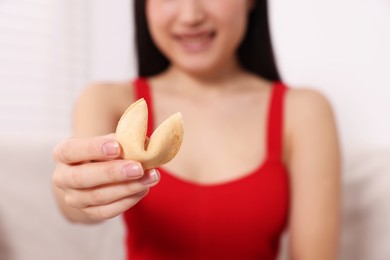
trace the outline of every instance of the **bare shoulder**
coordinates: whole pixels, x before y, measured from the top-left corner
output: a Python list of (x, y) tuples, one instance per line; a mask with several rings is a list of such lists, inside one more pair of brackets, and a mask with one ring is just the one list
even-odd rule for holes
[(73, 114), (74, 129), (75, 135), (89, 135), (110, 133), (114, 130), (118, 119), (123, 112), (134, 100), (134, 94), (131, 82), (120, 82), (116, 83), (94, 83), (86, 87), (80, 94), (75, 103)]
[(296, 125), (293, 122), (301, 124), (305, 122), (307, 123), (320, 120), (333, 120), (333, 111), (331, 103), (327, 97), (322, 93), (320, 91), (308, 88), (292, 88), (287, 92), (286, 99), (286, 109), (287, 119), (292, 125)]
[(89, 101), (97, 103), (103, 105), (112, 103), (116, 104), (123, 99), (133, 99), (132, 82), (115, 82), (111, 83), (97, 82), (99, 83), (94, 83), (86, 87), (81, 93), (78, 100), (85, 101)]
[(330, 112), (332, 109), (331, 104), (328, 98), (322, 93), (320, 91), (309, 88), (291, 88), (287, 93), (287, 99), (286, 101), (288, 108), (292, 109), (305, 114), (318, 113), (323, 113)]
[(298, 145), (310, 140), (311, 144), (321, 143), (325, 140), (329, 140), (329, 143), (333, 143), (333, 139), (337, 139), (337, 128), (335, 120), (335, 117), (331, 103), (325, 95), (319, 91), (308, 88), (291, 88), (287, 93), (285, 103), (285, 115), (286, 113), (285, 124), (286, 155), (287, 159), (298, 143)]

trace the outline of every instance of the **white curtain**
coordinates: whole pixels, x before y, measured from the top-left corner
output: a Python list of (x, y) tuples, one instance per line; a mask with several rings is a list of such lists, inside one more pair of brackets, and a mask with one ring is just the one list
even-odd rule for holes
[(60, 137), (69, 135), (71, 126), (70, 120), (73, 103), (82, 88), (94, 81), (122, 81), (134, 75), (130, 42), (131, 33), (130, 14), (131, 1), (123, 0), (116, 1), (88, 0), (0, 0), (0, 136), (10, 135), (22, 137), (37, 136), (51, 136)]
[(87, 79), (90, 72), (88, 66), (88, 22), (91, 14), (87, 10), (87, 1), (20, 0), (1, 0), (0, 6), (0, 133), (14, 135), (32, 135), (63, 134), (70, 130), (69, 115), (75, 95)]

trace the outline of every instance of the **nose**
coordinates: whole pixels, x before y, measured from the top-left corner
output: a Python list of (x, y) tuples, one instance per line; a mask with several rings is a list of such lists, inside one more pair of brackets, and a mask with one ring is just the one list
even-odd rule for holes
[(188, 26), (196, 26), (200, 24), (204, 21), (205, 17), (205, 14), (204, 9), (202, 5), (202, 0), (180, 0), (181, 4), (179, 12), (179, 21), (184, 24)]

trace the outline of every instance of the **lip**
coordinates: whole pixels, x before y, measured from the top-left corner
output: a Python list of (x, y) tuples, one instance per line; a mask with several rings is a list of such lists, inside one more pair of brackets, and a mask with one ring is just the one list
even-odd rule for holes
[(191, 53), (195, 53), (205, 51), (210, 48), (216, 36), (216, 32), (212, 30), (208, 30), (206, 31), (199, 31), (185, 32), (175, 33), (174, 32), (173, 37), (175, 40), (181, 47), (184, 51)]

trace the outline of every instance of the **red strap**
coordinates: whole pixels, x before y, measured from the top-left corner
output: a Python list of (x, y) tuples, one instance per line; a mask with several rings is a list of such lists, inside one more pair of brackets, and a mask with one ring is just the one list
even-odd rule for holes
[(270, 109), (268, 117), (267, 150), (268, 155), (269, 159), (279, 161), (282, 159), (283, 147), (283, 124), (284, 98), (287, 88), (284, 84), (280, 82), (276, 82), (273, 87), (272, 94), (270, 102)]
[(150, 90), (149, 84), (145, 78), (139, 78), (134, 81), (135, 91), (135, 96), (136, 100), (143, 98), (144, 98), (148, 106), (148, 125), (147, 136), (150, 137), (153, 132), (154, 127), (153, 122), (154, 122), (153, 111), (153, 105)]

